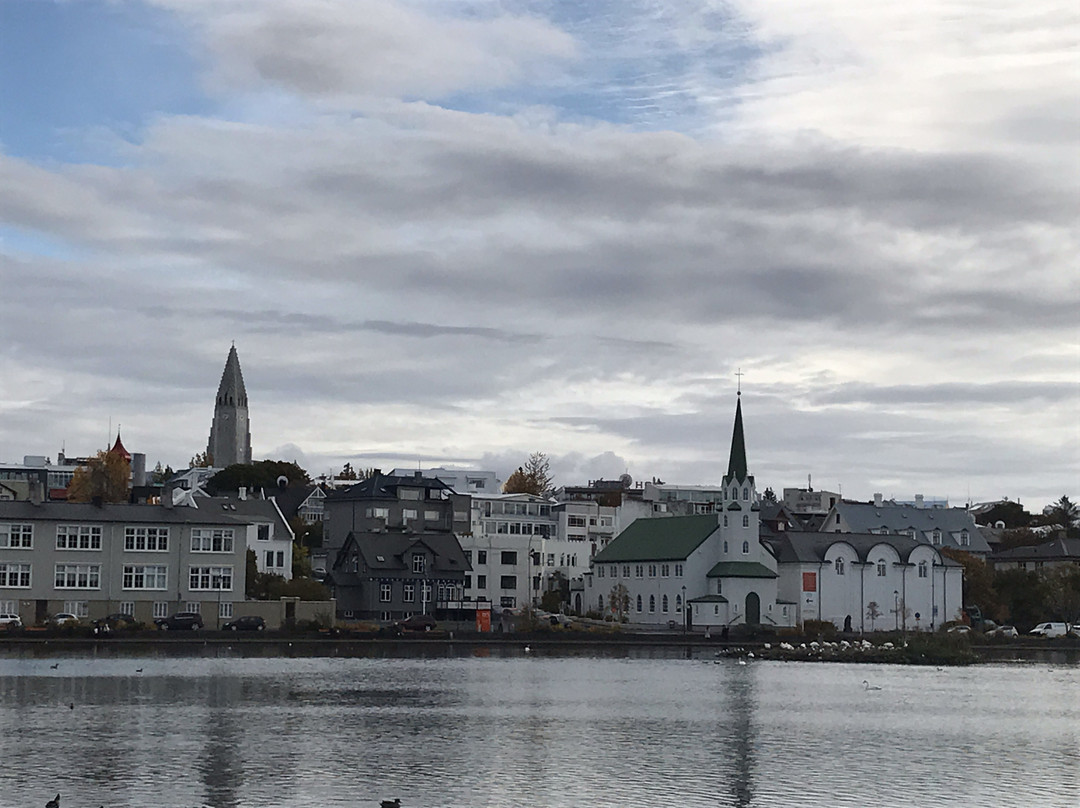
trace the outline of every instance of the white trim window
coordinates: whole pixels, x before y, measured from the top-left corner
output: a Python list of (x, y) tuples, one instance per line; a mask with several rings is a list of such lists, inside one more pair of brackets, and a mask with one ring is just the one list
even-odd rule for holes
[(55, 589), (100, 589), (100, 564), (56, 564), (55, 568), (54, 585)]
[(380, 602), (384, 603), (388, 603), (392, 601), (392, 584), (388, 582), (384, 582), (380, 584)]
[(31, 588), (31, 580), (32, 564), (25, 563), (0, 562), (0, 587), (11, 588)]
[(679, 578), (683, 577), (683, 564), (678, 563), (674, 565), (674, 576)]
[(191, 553), (232, 553), (234, 548), (234, 528), (191, 528)]
[(918, 573), (919, 578), (928, 578), (928, 565), (925, 560), (919, 562), (917, 567)]
[(885, 577), (887, 574), (887, 566), (885, 560), (882, 559), (877, 561), (876, 567), (877, 577)]
[(33, 549), (33, 524), (5, 523), (0, 525), (0, 549)]
[[(403, 603), (415, 603), (415, 584), (407, 582), (403, 584), (403, 596), (402, 594)], [(478, 576), (478, 578), (482, 578), (485, 576)]]
[(417, 553), (412, 556), (412, 572), (415, 574), (425, 574), (425, 555)]
[(229, 566), (192, 566), (189, 570), (189, 589), (193, 591), (232, 591), (233, 577), (233, 568)]
[(168, 550), (169, 536), (169, 528), (165, 526), (126, 526), (125, 531), (125, 542), (124, 547), (125, 551), (131, 551), (142, 552), (147, 551), (162, 552)]
[(168, 617), (170, 613), (170, 604), (166, 601), (157, 601), (153, 602), (152, 615), (153, 618), (161, 618)]
[(98, 525), (58, 525), (56, 536), (56, 549), (77, 550), (101, 550), (102, 527)]
[(153, 590), (162, 591), (167, 589), (167, 565), (145, 565), (139, 564), (137, 565), (123, 565), (122, 588), (126, 590)]
[(88, 601), (82, 600), (77, 601), (64, 601), (64, 611), (75, 616), (77, 618), (84, 618), (88, 617)]
[(231, 619), (234, 613), (234, 604), (230, 601), (223, 601), (218, 604), (218, 618)]
[(134, 615), (135, 611), (135, 601), (121, 601), (119, 605), (119, 612), (128, 615)]

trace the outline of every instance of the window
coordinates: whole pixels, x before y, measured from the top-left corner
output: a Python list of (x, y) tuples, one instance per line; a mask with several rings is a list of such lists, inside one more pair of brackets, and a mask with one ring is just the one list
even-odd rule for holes
[(504, 575), (500, 577), (500, 588), (505, 590), (508, 589), (516, 589), (517, 584), (516, 581), (516, 576), (512, 575)]
[(100, 564), (57, 564), (55, 568), (54, 587), (58, 589), (100, 589)]
[(555, 566), (555, 557), (554, 553), (549, 553), (547, 556), (547, 566)]
[(201, 614), (201, 602), (192, 602), (190, 601), (185, 604), (183, 611), (185, 611), (197, 614)]
[(651, 578), (655, 578), (657, 575), (657, 564), (649, 564), (648, 567), (648, 576)]
[(402, 513), (402, 517), (403, 521), (407, 521), (414, 520), (418, 519), (418, 511), (414, 509), (403, 509)]
[(285, 551), (277, 551), (276, 556), (276, 567), (280, 568), (284, 568), (285, 564)]
[(274, 551), (265, 551), (265, 566), (269, 568), (274, 567), (274, 561), (275, 555)]
[(119, 605), (119, 612), (123, 614), (134, 615), (135, 611), (135, 601), (121, 601)]
[(502, 551), (500, 559), (502, 565), (512, 566), (517, 564), (517, 551)]
[(380, 584), (380, 602), (387, 603), (391, 602), (392, 596), (392, 587), (391, 583), (385, 582)]
[(464, 582), (463, 589), (472, 589), (472, 575), (467, 573), (464, 577)]
[(600, 527), (613, 527), (613, 518), (609, 517), (602, 516), (600, 519)]
[(629, 578), (630, 576), (630, 566), (628, 565), (624, 565), (623, 568), (623, 577), (625, 578)]
[(669, 609), (669, 602), (668, 597), (666, 594), (662, 596), (662, 613), (668, 613)]
[(675, 611), (679, 613), (682, 609), (682, 596), (677, 594), (675, 600)]
[(191, 566), (189, 570), (189, 589), (193, 590), (222, 591), (232, 591), (233, 570), (231, 566)]
[(843, 558), (837, 558), (834, 564), (836, 575), (841, 576), (845, 574), (845, 564)]
[(408, 488), (399, 489), (399, 498), (403, 500), (418, 500), (422, 499), (422, 491), (418, 489)]
[(970, 538), (969, 533), (966, 529), (961, 531), (960, 536), (960, 542), (959, 542), (961, 546), (968, 546), (970, 543)]
[(742, 553), (745, 554), (749, 554), (749, 542), (745, 540), (742, 544)]
[(154, 590), (163, 591), (167, 589), (167, 565), (140, 565), (124, 565), (122, 571), (122, 588), (126, 590)]
[(749, 516), (747, 515), (743, 515), (742, 520), (742, 526), (745, 528), (749, 527)]
[(160, 618), (169, 616), (170, 610), (170, 603), (166, 601), (155, 601), (153, 605), (152, 614), (153, 618)]
[(670, 573), (670, 564), (662, 564), (661, 567), (661, 577), (665, 578), (669, 577)]
[(439, 511), (435, 510), (425, 510), (424, 515), (425, 521), (433, 522), (439, 520), (440, 516)]
[(477, 588), (482, 590), (487, 588), (487, 575), (477, 575)]
[(675, 573), (675, 577), (683, 577), (683, 564), (675, 564), (674, 567)]
[(500, 607), (505, 608), (515, 608), (516, 604), (516, 598), (513, 596), (500, 596)]
[(918, 563), (918, 578), (924, 578), (928, 577), (928, 566), (925, 560)]
[(605, 577), (605, 573), (603, 565), (599, 565), (597, 569), (597, 576), (598, 578), (603, 577)]
[(567, 515), (567, 527), (586, 527), (587, 524), (584, 516)]
[(723, 543), (723, 551), (725, 554), (729, 552), (729, 545), (726, 539)]
[(88, 601), (82, 600), (76, 601), (64, 601), (64, 611), (74, 615), (78, 618), (84, 618), (88, 617)]
[(268, 541), (270, 538), (270, 524), (257, 524), (257, 540), (262, 541)]
[(159, 552), (168, 550), (169, 527), (159, 527), (127, 526), (125, 530), (125, 539), (124, 550), (129, 551), (152, 551)]
[(472, 561), (472, 557), (473, 555), (472, 550), (464, 550), (463, 552), (466, 562), (471, 565)]
[(643, 600), (640, 594), (636, 598), (636, 609), (639, 614), (643, 611)]
[(743, 497), (742, 495), (743, 500), (748, 500), (749, 498), (749, 491), (748, 487), (744, 487), (743, 490)]
[(233, 603), (230, 601), (223, 601), (218, 604), (218, 617), (224, 619), (231, 619), (233, 616)]
[(483, 550), (477, 550), (477, 564), (487, 564), (487, 551)]
[(0, 524), (0, 549), (32, 549), (33, 543), (33, 524)]
[(729, 522), (728, 515), (724, 513), (723, 520), (723, 527), (727, 527), (729, 526)]
[(81, 550), (101, 550), (101, 527), (86, 525), (57, 525), (56, 549)]
[(412, 570), (414, 574), (424, 574), (425, 570), (425, 556), (421, 554), (414, 554), (412, 557)]
[(887, 573), (886, 561), (882, 560), (878, 560), (876, 567), (878, 577), (885, 577)]
[(234, 545), (234, 530), (230, 528), (191, 528), (191, 552), (196, 553), (203, 552), (232, 553)]
[(603, 613), (604, 607), (604, 600), (603, 595), (598, 595), (598, 610)]
[(640, 579), (644, 577), (644, 565), (635, 565), (635, 577)]
[(415, 603), (415, 584), (407, 582), (403, 584), (403, 588), (402, 599), (404, 603)]
[(942, 541), (942, 534), (940, 529), (935, 529), (932, 533), (932, 544), (937, 545), (941, 545)]
[(28, 563), (13, 563), (9, 562), (5, 563), (0, 562), (0, 587), (15, 588), (29, 588), (31, 585), (31, 565)]
[(656, 609), (656, 602), (655, 595), (649, 595), (649, 612), (654, 613)]

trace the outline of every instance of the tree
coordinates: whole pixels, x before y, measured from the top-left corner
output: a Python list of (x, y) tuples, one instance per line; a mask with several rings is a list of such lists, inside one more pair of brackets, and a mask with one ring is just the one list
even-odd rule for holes
[(775, 493), (771, 487), (767, 487), (764, 492), (762, 496), (763, 501), (770, 503), (777, 503), (777, 498)]
[(358, 479), (357, 473), (350, 463), (346, 462), (343, 467), (342, 471), (339, 476), (339, 479), (352, 481)]
[(1023, 528), (1028, 527), (1033, 516), (1025, 510), (1019, 502), (1013, 502), (1006, 500), (1002, 500), (980, 515), (980, 523), (989, 526), (995, 526), (1000, 520), (1007, 529)]
[(963, 605), (978, 605), (983, 615), (998, 620), (1002, 610), (999, 596), (994, 585), (994, 575), (985, 562), (973, 554), (952, 548), (942, 548), (942, 554), (951, 559), (960, 563), (963, 568)]
[(189, 460), (189, 468), (208, 468), (213, 467), (213, 456), (208, 452), (202, 452), (195, 455)]
[(130, 490), (130, 463), (119, 453), (99, 451), (95, 457), (89, 459), (88, 463), (75, 469), (72, 480), (67, 489), (67, 498), (69, 502), (90, 502), (100, 498), (101, 502), (119, 503), (128, 502)]
[(612, 614), (617, 622), (623, 622), (630, 609), (630, 598), (628, 589), (624, 584), (618, 583), (611, 588), (609, 595), (609, 610)]
[(1047, 612), (1071, 624), (1080, 622), (1080, 568), (1071, 565), (1057, 565), (1044, 569), (1043, 574), (1044, 590), (1046, 597)]
[(867, 604), (866, 613), (866, 617), (871, 621), (871, 631), (875, 631), (875, 621), (882, 616), (879, 605), (876, 601), (871, 601)]
[(1080, 535), (1080, 533), (1076, 533), (1075, 527), (1080, 521), (1080, 508), (1073, 502), (1064, 494), (1060, 499), (1053, 503), (1050, 514), (1053, 523), (1064, 528), (1068, 536)]
[(286, 477), (288, 486), (302, 486), (310, 484), (311, 480), (306, 471), (293, 462), (283, 461), (262, 460), (251, 464), (234, 464), (220, 471), (208, 480), (206, 486), (209, 493), (218, 494), (236, 491), (242, 486), (252, 490), (264, 489), (269, 493), (278, 487), (278, 478)]
[(536, 495), (542, 495), (552, 490), (552, 479), (549, 469), (549, 460), (543, 452), (535, 452), (530, 455), (525, 464), (517, 469), (507, 480), (503, 488), (503, 493), (526, 493)]
[(1020, 569), (1009, 569), (998, 572), (994, 577), (994, 586), (999, 595), (1002, 606), (1002, 619), (1012, 622), (1021, 630), (1029, 628), (1045, 618), (1047, 607), (1046, 586), (1042, 577), (1036, 573)]

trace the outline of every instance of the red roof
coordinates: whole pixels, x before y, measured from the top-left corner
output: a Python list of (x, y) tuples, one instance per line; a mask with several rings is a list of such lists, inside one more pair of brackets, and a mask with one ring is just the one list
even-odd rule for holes
[(118, 454), (123, 457), (126, 461), (131, 462), (131, 455), (122, 444), (119, 431), (117, 437), (117, 438), (113, 446), (109, 451), (110, 454)]

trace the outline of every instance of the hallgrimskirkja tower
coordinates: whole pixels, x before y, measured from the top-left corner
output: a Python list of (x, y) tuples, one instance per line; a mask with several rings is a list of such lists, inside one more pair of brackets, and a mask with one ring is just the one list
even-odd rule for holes
[(236, 349), (234, 344), (230, 350), (217, 393), (213, 419), (207, 450), (211, 464), (215, 467), (222, 468), (235, 464), (248, 464), (252, 463), (247, 395)]

